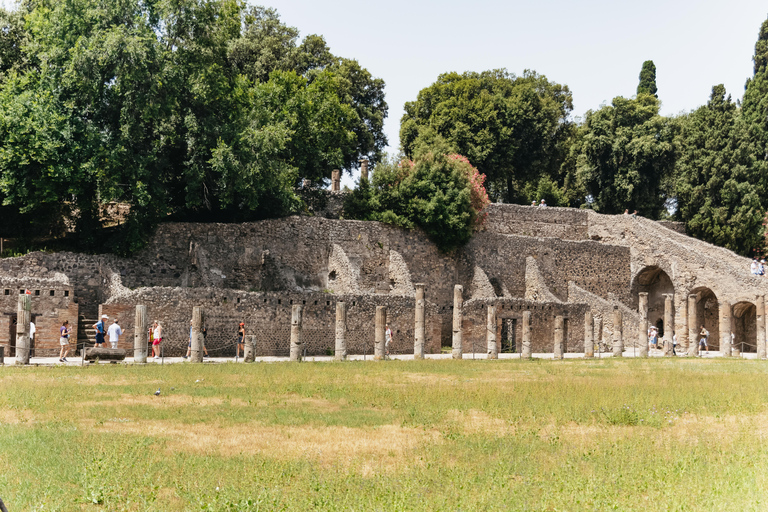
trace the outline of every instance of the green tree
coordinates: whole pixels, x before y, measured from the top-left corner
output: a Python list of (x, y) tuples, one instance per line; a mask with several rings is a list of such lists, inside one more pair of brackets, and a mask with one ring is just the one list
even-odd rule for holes
[(746, 255), (759, 245), (762, 220), (762, 211), (760, 197), (755, 184), (749, 180), (748, 160), (738, 146), (740, 126), (737, 122), (738, 109), (722, 84), (713, 87), (710, 101), (681, 120), (682, 128), (679, 138), (679, 156), (676, 166), (675, 189), (677, 208), (676, 217), (685, 222), (688, 234)]
[(652, 60), (648, 60), (643, 63), (639, 78), (639, 83), (637, 89), (637, 94), (650, 94), (657, 98), (658, 98), (656, 80), (656, 66)]
[(351, 168), (361, 155), (378, 155), (386, 142), (381, 131), (387, 107), (383, 99), (383, 84), (355, 62), (333, 57), (320, 36), (309, 36), (297, 46), (297, 31), (281, 24), (274, 11), (248, 7), (242, 0), (122, 0), (104, 3), (99, 0), (28, 0), (9, 27), (24, 26), (24, 32), (11, 37), (8, 28), (0, 38), (0, 47), (19, 48), (20, 54), (0, 63), (5, 78), (0, 81), (0, 198), (6, 206), (35, 215), (58, 205), (76, 221), (83, 242), (97, 249), (105, 246), (103, 235), (97, 235), (100, 203), (116, 200), (130, 204), (131, 214), (113, 243), (124, 253), (139, 248), (157, 222), (168, 217), (235, 221), (281, 215), (299, 207), (292, 189), (302, 177), (323, 181), (334, 167)]
[(746, 83), (738, 124), (737, 135), (739, 142), (740, 157), (747, 167), (740, 179), (747, 184), (757, 197), (751, 204), (751, 210), (743, 208), (744, 222), (753, 229), (740, 247), (742, 253), (746, 253), (749, 248), (745, 244), (754, 243), (753, 250), (760, 246), (754, 241), (763, 234), (764, 229), (754, 223), (754, 218), (758, 216), (763, 217), (766, 209), (765, 197), (768, 192), (768, 19), (762, 23), (756, 44), (753, 58), (754, 66), (754, 74)]
[(653, 95), (641, 94), (635, 99), (615, 97), (611, 105), (587, 113), (580, 137), (581, 152), (578, 158), (578, 173), (591, 200), (589, 205), (598, 212), (613, 214), (635, 209), (643, 215), (652, 218), (658, 218), (662, 214), (667, 196), (663, 187), (664, 181), (671, 175), (675, 161), (675, 149), (674, 145), (675, 125), (668, 119), (658, 115), (659, 102)]
[(467, 156), (487, 178), (487, 186), (491, 197), (509, 202), (525, 201), (524, 187), (531, 182), (537, 183), (542, 175), (558, 179), (562, 162), (568, 150), (568, 141), (574, 129), (569, 117), (572, 107), (572, 98), (568, 87), (550, 81), (544, 76), (528, 70), (518, 78), (503, 69), (478, 73), (443, 73), (434, 84), (420, 91), (416, 101), (406, 103), (400, 131), (401, 146), (407, 157), (411, 157), (421, 148), (428, 148), (437, 141), (445, 141), (454, 152)]
[(446, 152), (448, 148), (443, 146), (434, 151), (419, 152), (414, 160), (404, 159), (380, 163), (375, 167), (370, 186), (365, 180), (345, 201), (345, 216), (365, 220), (376, 220), (407, 228), (420, 227), (444, 251), (450, 250), (467, 242), (485, 219), (484, 209), (490, 203), (483, 184), (485, 178), (463, 156)]

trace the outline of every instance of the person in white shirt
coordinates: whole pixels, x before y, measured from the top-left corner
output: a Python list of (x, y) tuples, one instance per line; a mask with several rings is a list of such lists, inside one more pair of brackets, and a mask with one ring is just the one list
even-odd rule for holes
[(756, 258), (754, 258), (752, 262), (750, 268), (752, 276), (753, 275), (758, 275), (759, 269), (758, 263)]
[(114, 349), (118, 348), (119, 336), (123, 334), (123, 332), (119, 324), (117, 319), (113, 319), (113, 324), (109, 327), (107, 332), (111, 346)]

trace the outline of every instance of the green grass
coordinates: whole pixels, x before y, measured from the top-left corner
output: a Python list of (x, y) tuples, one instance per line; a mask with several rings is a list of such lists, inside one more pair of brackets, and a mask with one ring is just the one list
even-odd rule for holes
[(11, 512), (34, 510), (383, 510), (768, 510), (768, 386), (768, 362), (734, 360), (444, 361), (222, 365), (116, 366), (36, 368), (0, 367), (0, 494)]

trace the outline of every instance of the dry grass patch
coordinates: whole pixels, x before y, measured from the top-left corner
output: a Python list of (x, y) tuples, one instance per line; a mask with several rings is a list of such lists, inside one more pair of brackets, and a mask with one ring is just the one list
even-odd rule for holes
[(457, 426), (466, 434), (489, 434), (497, 436), (501, 436), (514, 434), (516, 430), (515, 426), (506, 421), (494, 417), (483, 411), (472, 409), (467, 411), (449, 410), (446, 417), (447, 421)]
[[(80, 402), (79, 405), (83, 407), (95, 407), (114, 406), (137, 405), (156, 407), (196, 407), (217, 406), (225, 403), (236, 406), (247, 406), (251, 405), (247, 401), (235, 398), (227, 399), (216, 397), (203, 397), (179, 394), (154, 396), (155, 395), (137, 395), (123, 394), (118, 399), (99, 401), (88, 401)], [(102, 396), (112, 396), (111, 394), (101, 393)]]
[(746, 435), (757, 441), (765, 441), (768, 437), (768, 412), (755, 415), (724, 415), (719, 417), (694, 415), (688, 414), (684, 415), (665, 430), (671, 438), (679, 442), (691, 444), (697, 444), (703, 440), (710, 440), (714, 439), (721, 444), (731, 444), (738, 441)]
[(34, 416), (31, 411), (27, 410), (4, 409), (0, 409), (0, 424), (16, 424), (25, 423), (35, 420)]
[(165, 440), (167, 450), (172, 453), (181, 452), (200, 454), (216, 454), (225, 456), (257, 454), (281, 460), (308, 458), (326, 466), (339, 465), (348, 466), (352, 465), (394, 468), (414, 449), (427, 443), (442, 442), (438, 431), (409, 428), (393, 425), (385, 425), (369, 428), (296, 426), (284, 427), (252, 423), (245, 425), (225, 426), (213, 424), (182, 425), (166, 421), (144, 421), (140, 422), (117, 420), (98, 425), (91, 423), (91, 427), (99, 432), (136, 434)]

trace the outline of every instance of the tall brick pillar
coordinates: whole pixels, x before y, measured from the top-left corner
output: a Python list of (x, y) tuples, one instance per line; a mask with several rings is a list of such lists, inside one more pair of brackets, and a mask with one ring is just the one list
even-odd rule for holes
[(594, 320), (592, 311), (589, 308), (585, 314), (584, 339), (584, 348), (585, 358), (594, 358)]
[(463, 340), (462, 325), (463, 315), (462, 311), (463, 299), (463, 287), (460, 285), (455, 285), (454, 290), (453, 316), (452, 335), (452, 359), (463, 359)]
[(147, 307), (144, 305), (136, 305), (135, 310), (134, 335), (134, 363), (147, 363), (148, 341), (148, 335), (149, 323), (147, 311)]
[(721, 353), (725, 357), (731, 356), (731, 344), (732, 340), (731, 336), (732, 326), (732, 319), (731, 306), (729, 302), (725, 300), (721, 300), (719, 303), (719, 326), (720, 348)]
[(664, 334), (663, 339), (664, 345), (664, 356), (670, 356), (672, 352), (673, 339), (672, 341), (674, 318), (674, 294), (665, 294), (664, 319)]
[(386, 319), (387, 313), (386, 306), (376, 306), (375, 315), (374, 353), (374, 360), (380, 360), (385, 359), (385, 349)]
[(697, 310), (696, 303), (697, 305), (697, 297), (694, 293), (688, 296), (688, 354), (691, 357), (698, 355), (698, 336), (699, 330)]
[(334, 192), (338, 192), (340, 191), (340, 187), (341, 171), (338, 169), (333, 169), (332, 172), (332, 176), (331, 191)]
[(31, 295), (26, 293), (19, 296), (17, 312), (16, 345), (16, 364), (24, 365), (29, 364), (30, 356), (30, 334), (31, 312)]
[(564, 357), (563, 350), (564, 352), (564, 319), (562, 315), (556, 315), (554, 325), (554, 359), (563, 359)]
[(425, 285), (421, 283), (414, 284), (415, 290), (415, 322), (414, 345), (414, 359), (423, 359), (425, 352), (425, 340), (426, 336), (425, 323)]
[(487, 305), (487, 312), (486, 334), (487, 354), (487, 359), (498, 359), (498, 352), (496, 332), (496, 305)]
[(617, 306), (614, 306), (613, 317), (613, 357), (622, 357), (624, 348), (623, 343), (623, 317), (622, 313)]
[[(191, 331), (191, 361), (201, 363), (203, 362), (204, 344), (202, 328), (205, 324), (205, 313), (203, 307), (193, 307)], [(251, 355), (254, 352), (251, 349)], [(253, 362), (253, 355), (251, 360)]]
[(335, 360), (339, 361), (347, 359), (347, 349), (345, 336), (347, 327), (347, 309), (345, 301), (337, 301), (336, 306), (335, 342)]
[(648, 326), (648, 292), (640, 292), (638, 295), (639, 303), (638, 310), (640, 318), (640, 322), (638, 330), (638, 337), (637, 341), (639, 346), (640, 357), (648, 357), (648, 353), (649, 349), (647, 332)]
[(301, 361), (303, 357), (303, 352), (304, 346), (302, 338), (303, 314), (303, 305), (292, 305), (291, 321), (290, 344), (290, 361)]
[(522, 326), (522, 337), (523, 341), (522, 352), (521, 358), (531, 359), (532, 355), (531, 338), (532, 340), (531, 331), (531, 311), (527, 310), (523, 312)]

